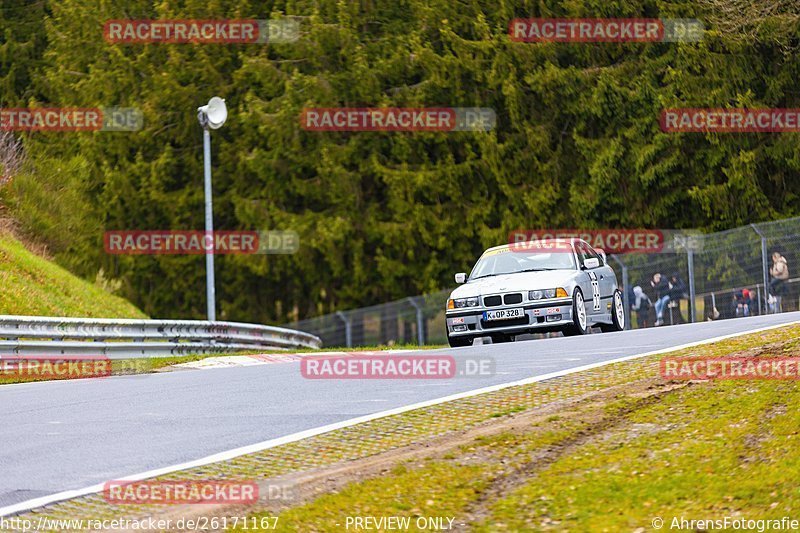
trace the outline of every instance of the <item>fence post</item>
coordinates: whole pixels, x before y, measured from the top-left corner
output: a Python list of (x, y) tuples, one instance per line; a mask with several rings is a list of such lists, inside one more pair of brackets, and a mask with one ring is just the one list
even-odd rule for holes
[(348, 348), (352, 347), (352, 334), (351, 321), (346, 314), (341, 311), (338, 311), (334, 314), (344, 322), (345, 326), (345, 343)]
[(424, 319), (422, 307), (417, 303), (414, 297), (409, 297), (408, 300), (410, 303), (416, 310), (417, 328), (418, 345), (422, 346), (425, 344)]
[(624, 289), (622, 292), (623, 294), (623, 305), (626, 319), (625, 328), (627, 330), (632, 329), (631, 324), (631, 319), (629, 295), (629, 284), (628, 267), (615, 255), (610, 255), (609, 257), (615, 260), (620, 266), (622, 270), (622, 285)]
[(690, 246), (687, 251), (689, 282), (690, 315), (690, 322), (692, 323), (696, 322), (696, 312), (695, 289), (694, 264), (694, 249)]
[(762, 308), (761, 289), (760, 285), (756, 285), (758, 302), (759, 304), (759, 315), (764, 314), (766, 314)]
[[(768, 275), (768, 259), (767, 240), (765, 235), (760, 230), (755, 223), (751, 223), (750, 225), (759, 236), (761, 240), (762, 270), (764, 293), (764, 314), (767, 314), (769, 309), (769, 288), (768, 284), (769, 280)], [(761, 308), (761, 301), (759, 301), (759, 308)]]

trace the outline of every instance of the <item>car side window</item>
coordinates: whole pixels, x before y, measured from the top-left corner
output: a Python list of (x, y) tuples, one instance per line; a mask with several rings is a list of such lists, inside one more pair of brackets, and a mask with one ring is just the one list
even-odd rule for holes
[(576, 246), (576, 250), (578, 251), (578, 255), (581, 265), (582, 265), (585, 260), (590, 258), (594, 258), (598, 259), (601, 267), (604, 263), (600, 255), (589, 246), (583, 242), (579, 242)]
[(586, 259), (588, 258), (584, 244), (582, 242), (578, 242), (575, 246), (579, 261), (581, 267)]
[(602, 256), (597, 252), (592, 247), (588, 245), (584, 245), (587, 250), (588, 256), (589, 257), (593, 258), (597, 258), (600, 266), (604, 266), (604, 262)]

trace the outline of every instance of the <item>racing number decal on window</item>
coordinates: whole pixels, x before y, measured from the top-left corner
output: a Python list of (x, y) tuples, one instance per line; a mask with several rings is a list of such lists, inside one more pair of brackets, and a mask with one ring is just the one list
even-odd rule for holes
[(589, 271), (588, 274), (591, 281), (593, 307), (594, 311), (599, 311), (601, 308), (599, 285), (597, 278), (596, 272)]

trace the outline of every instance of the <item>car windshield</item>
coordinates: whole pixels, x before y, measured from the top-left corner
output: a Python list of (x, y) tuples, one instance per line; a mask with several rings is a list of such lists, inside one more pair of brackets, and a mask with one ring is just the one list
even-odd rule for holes
[(470, 280), (497, 275), (523, 272), (565, 269), (574, 269), (575, 265), (572, 253), (568, 253), (564, 251), (546, 252), (529, 252), (505, 250), (498, 252), (490, 252), (482, 256), (474, 267), (469, 277)]

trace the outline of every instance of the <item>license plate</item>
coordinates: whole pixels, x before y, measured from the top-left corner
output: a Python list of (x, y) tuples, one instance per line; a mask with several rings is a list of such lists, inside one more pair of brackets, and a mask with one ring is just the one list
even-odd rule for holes
[(510, 309), (504, 309), (500, 310), (486, 311), (482, 314), (485, 321), (507, 320), (512, 319), (525, 317), (524, 308), (512, 308)]

